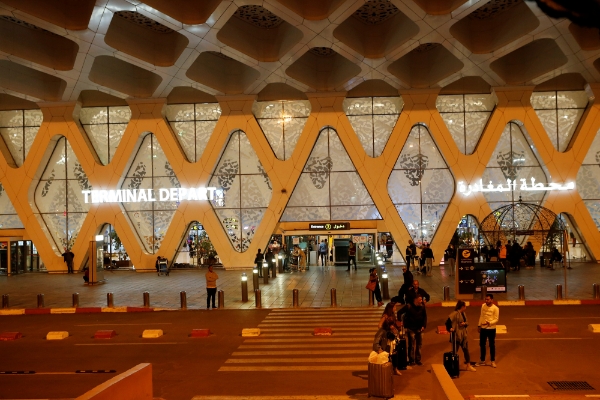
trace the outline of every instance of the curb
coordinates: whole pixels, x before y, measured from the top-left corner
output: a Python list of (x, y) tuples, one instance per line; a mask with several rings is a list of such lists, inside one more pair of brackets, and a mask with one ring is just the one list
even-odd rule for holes
[[(30, 308), (0, 309), (0, 316), (9, 315), (34, 315), (57, 314), (118, 313), (149, 312), (174, 311), (199, 310), (206, 310), (203, 308), (189, 308), (185, 310), (178, 308), (152, 307), (139, 307), (124, 306), (111, 308), (105, 307), (50, 308)], [(526, 306), (579, 305), (600, 305), (600, 300), (590, 299), (584, 300), (536, 300), (514, 301), (503, 300), (493, 302), (499, 306), (520, 307)], [(426, 307), (454, 307), (456, 303), (452, 301), (448, 302), (429, 303)], [(302, 307), (299, 309), (312, 310), (341, 310), (347, 308), (341, 307), (337, 307), (333, 308), (329, 307)], [(465, 301), (468, 306), (480, 306), (485, 303), (479, 299), (472, 301)], [(273, 308), (273, 310), (280, 310), (289, 309), (298, 311), (298, 308), (286, 307), (280, 308)], [(367, 307), (350, 307), (349, 309), (376, 309)], [(235, 309), (238, 310), (254, 310), (254, 308), (249, 309)]]

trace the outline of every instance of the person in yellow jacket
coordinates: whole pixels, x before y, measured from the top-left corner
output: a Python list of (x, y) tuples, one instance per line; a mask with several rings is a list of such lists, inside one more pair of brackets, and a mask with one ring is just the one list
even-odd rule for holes
[(208, 272), (205, 275), (206, 280), (207, 300), (207, 309), (210, 309), (211, 299), (212, 297), (212, 306), (214, 310), (216, 308), (215, 303), (215, 297), (217, 289), (216, 282), (219, 276), (213, 271), (213, 267), (211, 264), (208, 268)]

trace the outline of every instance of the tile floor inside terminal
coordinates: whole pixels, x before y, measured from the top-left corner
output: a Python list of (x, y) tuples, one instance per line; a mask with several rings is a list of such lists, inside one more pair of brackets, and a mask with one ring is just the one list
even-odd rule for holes
[[(138, 307), (143, 305), (143, 292), (150, 292), (150, 307), (180, 308), (180, 291), (186, 291), (188, 308), (206, 308), (205, 272), (207, 268), (196, 270), (172, 270), (169, 276), (129, 271), (105, 271), (106, 283), (92, 286), (84, 285), (81, 273), (72, 275), (60, 274), (32, 273), (14, 276), (0, 276), (0, 294), (9, 294), (10, 308), (35, 308), (37, 304), (37, 294), (44, 293), (45, 307), (71, 307), (71, 293), (80, 293), (80, 307), (105, 307), (107, 303), (106, 292), (114, 293), (114, 306)], [(368, 266), (359, 266), (358, 271), (347, 272), (345, 266), (331, 267), (312, 267), (304, 272), (282, 273), (265, 285), (261, 277), (260, 284), (263, 308), (287, 308), (292, 306), (292, 289), (299, 289), (299, 307), (330, 307), (330, 289), (335, 287), (337, 294), (338, 307), (368, 307), (368, 292), (365, 288), (368, 278)], [(508, 293), (495, 293), (495, 300), (518, 300), (518, 285), (524, 285), (526, 300), (555, 300), (556, 284), (563, 284), (563, 297), (571, 299), (593, 299), (592, 283), (600, 283), (600, 267), (595, 263), (571, 263), (572, 269), (566, 271), (567, 282), (565, 295), (565, 277), (563, 269), (550, 270), (537, 267), (533, 269), (510, 272), (507, 276)], [(255, 308), (251, 270), (244, 271), (249, 275), (248, 281), (249, 302), (241, 302), (241, 270), (224, 270), (216, 268), (219, 277), (217, 290), (224, 290), (225, 308), (240, 309)], [(421, 285), (431, 296), (431, 302), (443, 301), (443, 286), (450, 286), (450, 296), (454, 298), (453, 278), (448, 275), (448, 270), (442, 266), (434, 268), (433, 276), (415, 275)], [(389, 275), (389, 292), (392, 297), (397, 293), (403, 281), (401, 264), (386, 264)]]

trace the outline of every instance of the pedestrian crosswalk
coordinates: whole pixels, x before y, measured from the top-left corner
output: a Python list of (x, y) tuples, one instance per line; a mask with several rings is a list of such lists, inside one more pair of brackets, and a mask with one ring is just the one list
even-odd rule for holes
[[(372, 341), (382, 314), (382, 309), (346, 309), (342, 310), (328, 309), (296, 310), (283, 309), (271, 311), (258, 326), (262, 334), (258, 337), (247, 338), (231, 355), (220, 368), (220, 372), (295, 371), (362, 371), (367, 369), (367, 359), (372, 347)], [(333, 336), (313, 336), (314, 328), (327, 327), (332, 328)]]

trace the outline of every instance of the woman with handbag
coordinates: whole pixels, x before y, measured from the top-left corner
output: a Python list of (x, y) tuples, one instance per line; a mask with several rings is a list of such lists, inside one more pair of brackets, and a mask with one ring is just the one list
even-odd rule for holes
[(381, 293), (379, 283), (379, 279), (375, 268), (372, 268), (368, 271), (370, 272), (369, 281), (366, 287), (372, 294), (377, 301), (378, 307), (383, 305)]

